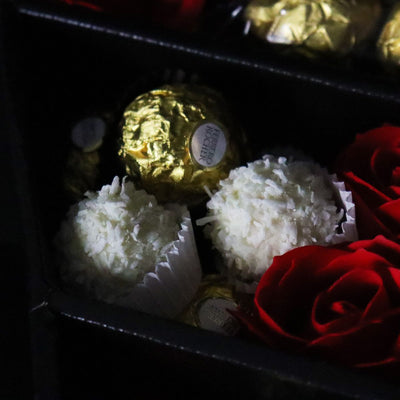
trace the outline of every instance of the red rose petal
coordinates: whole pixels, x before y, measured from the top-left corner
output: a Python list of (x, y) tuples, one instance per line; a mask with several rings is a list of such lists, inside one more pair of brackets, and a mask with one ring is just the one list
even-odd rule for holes
[(348, 301), (341, 300), (343, 301), (336, 301), (331, 304), (331, 310), (337, 314), (340, 315), (352, 314), (359, 311), (358, 307)]
[(348, 253), (340, 248), (317, 246), (305, 246), (293, 250), (286, 254), (294, 258), (292, 267), (282, 278), (279, 283), (279, 291), (283, 292), (292, 291), (300, 295), (304, 292), (308, 293), (311, 290), (319, 289), (320, 282), (315, 279), (310, 279), (314, 276), (318, 276), (318, 272), (321, 266), (328, 265), (336, 259)]
[(248, 331), (252, 333), (264, 342), (271, 346), (274, 345), (271, 336), (266, 329), (264, 324), (259, 320), (257, 316), (251, 315), (244, 311), (240, 309), (234, 310), (229, 310), (229, 312), (233, 314), (241, 323), (243, 325), (248, 329)]
[[(343, 253), (341, 250), (321, 248), (318, 246), (306, 246), (291, 250), (283, 255), (274, 257), (273, 262), (261, 278), (256, 290), (255, 297), (261, 306), (268, 304), (269, 300), (278, 298), (278, 291), (283, 293), (286, 298), (290, 292), (294, 297), (298, 291), (308, 292), (312, 289), (309, 286), (311, 283), (309, 279), (304, 279), (304, 277), (312, 275), (314, 270), (318, 270), (318, 263), (328, 263), (332, 259)], [(307, 263), (302, 261), (307, 259)], [(300, 281), (303, 284), (299, 285)]]
[(237, 310), (230, 310), (230, 313), (232, 313), (250, 333), (254, 335), (269, 346), (276, 348), (282, 348), (286, 350), (296, 350), (302, 347), (306, 344), (305, 340), (288, 334), (279, 328), (276, 324), (268, 325), (269, 319), (262, 320), (258, 315), (252, 315), (240, 309)]
[(393, 268), (387, 268), (383, 267), (377, 269), (377, 273), (378, 272), (382, 280), (385, 290), (386, 295), (390, 304), (390, 308), (396, 308), (400, 307), (400, 270)]
[[(293, 296), (296, 296), (296, 291), (288, 289), (282, 296), (279, 285), (281, 281), (275, 283), (275, 285), (271, 285), (271, 281), (263, 282), (263, 285), (259, 284), (255, 297), (255, 305), (262, 320), (275, 331), (278, 331), (278, 326), (282, 331), (281, 333), (288, 331), (287, 330), (291, 331), (290, 325), (293, 318), (297, 318), (296, 310), (293, 309)], [(291, 266), (286, 272), (283, 277), (286, 277), (289, 272), (296, 269), (296, 260), (291, 260)], [(273, 272), (269, 275), (273, 277)]]
[(379, 290), (383, 285), (381, 278), (375, 271), (364, 269), (354, 269), (343, 276), (328, 289), (326, 293), (329, 297), (332, 303), (340, 300), (354, 305), (354, 307), (348, 307), (348, 310), (354, 311), (355, 309), (364, 310)]
[(339, 175), (345, 172), (351, 171), (372, 184), (377, 184), (374, 181), (374, 175), (371, 169), (370, 159), (373, 157), (373, 153), (378, 149), (386, 150), (395, 153), (400, 144), (400, 128), (392, 126), (385, 126), (371, 130), (362, 134), (358, 134), (354, 142), (345, 149), (342, 153), (338, 155), (335, 168)]
[(397, 175), (395, 171), (400, 165), (400, 148), (391, 147), (389, 148), (383, 148), (380, 146), (375, 149), (372, 155), (370, 160), (371, 176), (371, 180), (364, 176), (370, 183), (378, 186), (381, 191), (387, 192), (389, 186), (394, 183), (392, 178)]
[[(334, 259), (326, 266), (322, 267), (320, 271), (318, 271), (319, 275), (322, 276), (326, 273), (330, 273), (330, 270), (349, 271), (356, 269), (363, 269), (367, 270), (382, 266), (387, 267), (393, 265), (387, 261), (383, 256), (367, 249), (360, 247), (352, 246), (353, 242), (347, 246), (347, 247), (353, 251), (341, 256)], [(371, 242), (367, 240), (363, 242)]]
[[(255, 296), (255, 302), (261, 316), (264, 310), (283, 330), (297, 336), (304, 328), (298, 325), (299, 320), (308, 319), (308, 315), (304, 315), (305, 310), (310, 310), (314, 298), (320, 291), (325, 289), (331, 282), (325, 285), (315, 272), (318, 268), (319, 263), (329, 263), (333, 259), (347, 252), (340, 249), (317, 246), (306, 246), (292, 250), (282, 256), (275, 257), (273, 263), (263, 276), (257, 288)], [(279, 276), (280, 280), (276, 280)]]
[[(279, 256), (275, 256), (271, 265), (262, 277), (257, 288), (257, 292), (261, 290), (267, 285), (271, 283), (281, 285), (281, 280), (285, 281), (284, 277), (290, 269), (293, 269), (293, 261), (296, 260), (296, 264), (302, 264), (303, 260), (307, 260), (307, 264), (303, 267), (310, 271), (315, 270), (319, 268), (320, 263), (324, 264), (329, 262), (333, 258), (334, 258), (340, 254), (340, 250), (331, 249), (324, 251), (328, 248), (320, 246), (306, 246), (302, 247), (299, 247), (289, 251), (284, 254)], [(319, 254), (318, 259), (318, 263), (315, 259), (317, 253)]]
[(391, 193), (391, 196), (397, 198), (395, 197), (400, 197), (400, 187), (399, 185), (395, 186), (396, 185), (390, 185), (388, 191), (390, 195)]
[(371, 150), (373, 151), (375, 148), (379, 147), (391, 149), (399, 147), (400, 141), (400, 128), (395, 126), (386, 125), (382, 127), (374, 129), (356, 136), (356, 140), (353, 146)]
[[(375, 213), (375, 210), (370, 208), (359, 195), (355, 192), (353, 192), (353, 200), (356, 206), (356, 224), (360, 239), (370, 239), (378, 235), (384, 235), (390, 238), (396, 239), (392, 233), (380, 220)], [(351, 187), (348, 189), (352, 190)]]
[(374, 208), (378, 207), (388, 201), (391, 201), (392, 199), (372, 185), (358, 176), (351, 172), (347, 172), (343, 174), (343, 178), (347, 187), (349, 187), (351, 191), (356, 193), (365, 200), (363, 201), (367, 203), (370, 207)]
[(400, 332), (395, 343), (393, 353), (398, 360), (400, 360)]
[(390, 201), (384, 204), (378, 208), (377, 213), (385, 224), (392, 232), (395, 237), (398, 238), (400, 237), (400, 199)]
[(374, 362), (356, 363), (353, 367), (360, 369), (368, 369), (369, 371), (373, 370), (375, 374), (378, 373), (382, 374), (382, 376), (387, 378), (389, 376), (398, 377), (398, 370), (400, 366), (400, 361), (392, 356), (390, 356), (382, 360)]
[(377, 235), (382, 234), (394, 239), (396, 239), (390, 230), (380, 219), (376, 213), (378, 208), (386, 203), (393, 200), (375, 188), (352, 173), (347, 173), (343, 176), (346, 186), (346, 188), (352, 192), (353, 200), (356, 206), (356, 222), (359, 235), (361, 239), (373, 238)]
[(381, 212), (385, 214), (398, 224), (400, 224), (400, 199), (398, 199), (386, 203), (381, 206), (379, 208)]
[(318, 295), (312, 308), (311, 317), (311, 324), (313, 332), (311, 334), (313, 338), (330, 333), (337, 332), (341, 332), (346, 330), (358, 323), (360, 319), (361, 313), (358, 307), (347, 301), (332, 301), (328, 293), (325, 292)]
[(91, 9), (95, 11), (102, 11), (104, 10), (103, 7), (99, 6), (89, 2), (76, 0), (61, 0), (70, 5), (74, 5), (81, 6)]
[(347, 248), (342, 244), (336, 247), (340, 251), (336, 253), (336, 256), (331, 258), (331, 260), (327, 260), (328, 262), (321, 263), (318, 269), (315, 270), (315, 274), (318, 280), (323, 282), (320, 288), (325, 288), (329, 286), (341, 276), (353, 268), (352, 259), (349, 260), (348, 257), (351, 256), (352, 251), (347, 250)]
[(258, 312), (260, 321), (262, 321), (263, 325), (262, 330), (259, 330), (259, 338), (262, 331), (262, 336), (275, 343), (279, 345), (283, 344), (292, 348), (305, 343), (305, 339), (298, 336), (289, 332), (282, 327), (266, 312), (255, 302), (256, 307)]
[(326, 357), (354, 366), (359, 365), (370, 365), (385, 362), (392, 359), (393, 355), (393, 346), (395, 345), (400, 329), (400, 310), (395, 310), (381, 319), (370, 322), (366, 324), (357, 325), (345, 332), (328, 334), (314, 340), (309, 343), (305, 348), (308, 353)]
[(400, 166), (396, 166), (392, 171), (391, 181), (391, 185), (397, 186), (397, 188), (400, 192)]
[(381, 315), (387, 311), (391, 309), (391, 303), (385, 287), (382, 281), (376, 292), (374, 297), (371, 300), (365, 309), (364, 314), (363, 312), (362, 319), (365, 320), (370, 319), (377, 318)]
[(381, 257), (383, 265), (385, 265), (400, 268), (400, 244), (390, 240), (384, 236), (379, 235), (371, 239), (361, 240), (348, 244), (348, 250), (355, 251), (359, 249), (363, 249), (371, 253), (375, 253), (375, 255), (379, 255)]
[(327, 290), (319, 295), (316, 299), (312, 308), (311, 319), (312, 326), (319, 335), (337, 332), (346, 330), (359, 323), (361, 319), (373, 318), (385, 313), (389, 308), (390, 304), (381, 277), (374, 270), (362, 268), (350, 271), (344, 275), (338, 280)]
[(179, 14), (183, 17), (191, 17), (196, 16), (200, 14), (204, 6), (205, 2), (205, 0), (182, 0), (181, 6), (179, 12)]
[(389, 294), (396, 294), (397, 296), (396, 298), (398, 302), (398, 303), (393, 304), (396, 306), (400, 306), (400, 270), (395, 268), (389, 268), (385, 271), (380, 272), (384, 281), (386, 277), (387, 279), (386, 273), (385, 276), (382, 272), (386, 272), (391, 275), (390, 276), (390, 285), (389, 283), (385, 281), (385, 286), (390, 290)]

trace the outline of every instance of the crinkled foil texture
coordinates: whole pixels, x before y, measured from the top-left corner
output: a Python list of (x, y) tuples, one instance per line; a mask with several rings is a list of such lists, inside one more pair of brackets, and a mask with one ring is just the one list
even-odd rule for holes
[[(126, 109), (123, 116), (122, 139), (119, 153), (125, 165), (127, 173), (136, 178), (143, 188), (156, 196), (160, 202), (173, 201), (190, 204), (195, 204), (206, 197), (205, 186), (212, 190), (221, 179), (225, 179), (231, 169), (239, 165), (240, 159), (237, 141), (239, 133), (225, 102), (221, 95), (213, 90), (203, 86), (179, 84), (180, 85), (165, 85), (160, 88), (143, 94), (136, 98)], [(224, 132), (227, 142), (226, 150), (223, 158), (217, 165), (210, 168), (199, 165), (191, 155), (190, 142), (192, 135), (198, 126), (206, 122), (211, 122), (219, 126)]]
[[(221, 275), (213, 275), (205, 276), (201, 283), (198, 291), (189, 305), (179, 318), (183, 322), (190, 325), (204, 329), (210, 330), (233, 337), (239, 329), (238, 323), (233, 316), (229, 313), (228, 309), (233, 310), (237, 308), (238, 301), (235, 299), (233, 286), (227, 283), (226, 279)], [(201, 312), (207, 302), (216, 302), (214, 307), (211, 307)]]
[(70, 201), (80, 201), (87, 190), (95, 190), (98, 182), (100, 167), (100, 159), (99, 152), (95, 151), (86, 153), (80, 150), (73, 148), (68, 155), (68, 157), (65, 169), (64, 180), (64, 189)]
[(339, 55), (347, 54), (359, 43), (368, 37), (375, 27), (381, 14), (381, 6), (379, 0), (252, 0), (245, 9), (244, 18), (251, 23), (251, 31), (257, 36), (271, 43), (294, 46), (300, 51), (309, 55), (324, 53)]
[(377, 45), (378, 53), (381, 59), (389, 64), (394, 65), (400, 65), (400, 3), (397, 3), (393, 8), (383, 28), (378, 41)]

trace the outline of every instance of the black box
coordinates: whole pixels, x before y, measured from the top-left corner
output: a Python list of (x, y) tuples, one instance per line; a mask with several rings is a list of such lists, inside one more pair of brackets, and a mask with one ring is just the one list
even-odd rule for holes
[[(233, 34), (215, 36), (213, 30), (189, 34), (148, 26), (145, 22), (124, 20), (46, 2), (4, 2), (1, 9), (7, 100), (7, 115), (12, 131), (16, 183), (25, 236), (29, 268), (30, 318), (34, 392), (39, 398), (124, 398), (128, 396), (168, 398), (200, 398), (218, 396), (229, 398), (296, 399), (384, 399), (399, 398), (400, 388), (394, 383), (319, 361), (307, 359), (271, 350), (262, 345), (241, 339), (226, 337), (141, 313), (69, 295), (62, 290), (57, 278), (57, 267), (52, 256), (52, 241), (67, 208), (60, 181), (68, 146), (70, 127), (81, 117), (96, 110), (117, 115), (124, 100), (143, 77), (151, 77), (148, 71), (182, 70), (187, 74), (194, 73), (224, 94), (239, 117), (248, 136), (248, 143), (257, 158), (269, 144), (291, 145), (306, 150), (324, 165), (329, 165), (342, 146), (352, 141), (355, 135), (385, 123), (400, 124), (400, 80), (395, 76), (387, 76), (372, 60), (362, 63), (359, 59), (350, 66), (319, 64), (262, 52), (262, 47)], [(202, 253), (202, 260), (205, 265), (207, 255)]]

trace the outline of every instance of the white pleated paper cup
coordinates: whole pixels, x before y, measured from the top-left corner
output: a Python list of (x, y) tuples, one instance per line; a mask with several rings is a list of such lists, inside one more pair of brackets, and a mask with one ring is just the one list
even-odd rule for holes
[(167, 252), (166, 257), (167, 261), (161, 262), (155, 266), (155, 271), (145, 274), (143, 281), (135, 285), (127, 296), (116, 298), (115, 303), (123, 306), (128, 307), (157, 316), (169, 318), (174, 318), (186, 308), (194, 297), (200, 285), (202, 274), (201, 266), (196, 246), (191, 219), (187, 213), (183, 218), (181, 225), (181, 229), (178, 233), (178, 238), (173, 244), (171, 250)]
[(60, 275), (65, 290), (81, 297), (90, 297), (107, 303), (120, 305), (163, 317), (174, 318), (187, 306), (199, 288), (202, 272), (189, 211), (186, 206), (175, 204), (159, 205), (154, 196), (148, 194), (143, 190), (136, 190), (133, 183), (124, 178), (121, 183), (117, 175), (111, 185), (104, 185), (99, 192), (87, 192), (86, 198), (71, 207), (55, 239), (60, 268)]
[(352, 192), (346, 190), (344, 182), (338, 180), (336, 174), (332, 174), (330, 177), (333, 188), (336, 195), (336, 201), (339, 207), (343, 208), (344, 214), (343, 219), (339, 227), (339, 232), (334, 235), (332, 239), (332, 244), (338, 244), (344, 242), (350, 242), (357, 241), (359, 237), (356, 225), (356, 210), (355, 205), (352, 198)]

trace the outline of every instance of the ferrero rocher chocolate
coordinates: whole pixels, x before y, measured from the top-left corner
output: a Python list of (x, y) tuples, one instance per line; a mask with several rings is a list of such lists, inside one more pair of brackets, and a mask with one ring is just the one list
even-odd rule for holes
[(122, 141), (119, 153), (126, 167), (127, 173), (136, 178), (143, 188), (156, 196), (159, 201), (174, 201), (195, 204), (205, 198), (205, 187), (211, 190), (215, 188), (218, 182), (228, 176), (230, 170), (241, 163), (237, 141), (241, 134), (221, 95), (213, 90), (202, 86), (178, 84), (179, 85), (166, 85), (143, 94), (136, 98), (126, 109), (123, 116)]
[(232, 287), (226, 283), (226, 280), (220, 276), (212, 274), (205, 277), (201, 284), (197, 294), (185, 312), (178, 319), (185, 323), (199, 328), (216, 332), (229, 336), (234, 336), (239, 330), (239, 323), (236, 318), (226, 310), (235, 310), (238, 305), (234, 298)]
[(100, 156), (98, 151), (103, 142), (103, 139), (106, 133), (106, 124), (103, 119), (96, 117), (89, 117), (79, 121), (73, 128), (71, 132), (71, 138), (73, 145), (68, 154), (65, 168), (64, 181), (64, 188), (67, 195), (71, 201), (80, 201), (87, 190), (92, 190), (96, 189), (97, 182), (99, 175)]
[(95, 151), (88, 153), (84, 153), (77, 149), (72, 149), (69, 153), (66, 166), (66, 170), (64, 178), (64, 189), (69, 199), (74, 202), (81, 200), (84, 194), (88, 190), (95, 190), (99, 172), (99, 166), (100, 160), (99, 153)]
[(269, 0), (251, 0), (244, 12), (244, 18), (251, 24), (250, 29), (255, 35), (268, 42), (276, 44), (289, 45), (295, 47), (302, 52), (313, 56), (318, 53), (345, 54), (349, 53), (355, 46), (369, 35), (375, 27), (381, 13), (380, 0)]
[(381, 32), (377, 45), (378, 53), (380, 58), (385, 62), (391, 65), (400, 65), (400, 3), (397, 3), (393, 8)]

